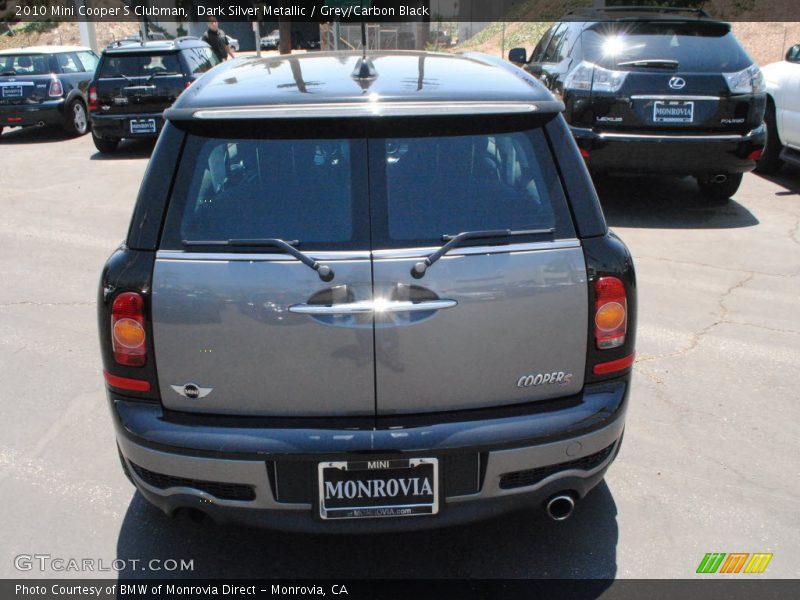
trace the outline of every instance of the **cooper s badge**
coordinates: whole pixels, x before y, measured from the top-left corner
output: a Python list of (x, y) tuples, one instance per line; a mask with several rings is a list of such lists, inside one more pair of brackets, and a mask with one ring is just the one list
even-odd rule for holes
[(560, 371), (557, 372), (543, 373), (524, 375), (519, 378), (516, 384), (518, 388), (536, 387), (542, 385), (551, 385), (555, 384), (564, 385), (569, 385), (572, 381), (573, 374)]

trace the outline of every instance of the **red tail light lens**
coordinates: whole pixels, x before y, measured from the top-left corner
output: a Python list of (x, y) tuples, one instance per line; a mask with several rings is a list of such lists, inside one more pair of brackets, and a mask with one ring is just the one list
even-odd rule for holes
[(190, 87), (193, 82), (193, 80), (187, 80), (185, 84), (185, 89)]
[(116, 362), (122, 365), (131, 366), (143, 366), (146, 362), (146, 338), (144, 308), (144, 300), (140, 294), (132, 292), (124, 292), (115, 298), (112, 306), (111, 329), (113, 351)]
[(63, 87), (59, 79), (52, 79), (49, 88), (49, 93), (48, 91), (50, 97), (59, 97), (63, 95)]
[(590, 156), (590, 152), (587, 150), (583, 148), (580, 148), (580, 152), (581, 156), (585, 159), (588, 159)]
[(760, 148), (759, 150), (755, 150), (750, 153), (747, 158), (747, 160), (755, 161), (760, 159), (762, 155), (763, 152)]
[(615, 277), (599, 277), (594, 285), (595, 293), (595, 333), (596, 345), (598, 349), (606, 349), (615, 348), (624, 344), (627, 325), (627, 300), (623, 282)]
[(632, 354), (626, 357), (612, 361), (596, 364), (593, 368), (593, 373), (596, 375), (604, 375), (625, 370), (629, 368), (633, 365), (635, 358), (635, 354)]
[(150, 392), (150, 385), (148, 381), (128, 378), (116, 376), (104, 371), (104, 375), (106, 382), (109, 386), (124, 390), (128, 390), (140, 392)]
[(98, 104), (98, 96), (96, 87), (90, 87), (88, 97), (88, 111), (99, 111)]

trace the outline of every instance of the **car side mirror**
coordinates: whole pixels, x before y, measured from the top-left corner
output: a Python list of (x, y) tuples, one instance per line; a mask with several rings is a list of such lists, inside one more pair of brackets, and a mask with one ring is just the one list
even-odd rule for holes
[(508, 61), (517, 64), (523, 64), (527, 62), (527, 53), (525, 48), (514, 48), (509, 51), (508, 56)]
[(800, 62), (800, 43), (789, 48), (785, 57), (786, 61), (796, 63)]

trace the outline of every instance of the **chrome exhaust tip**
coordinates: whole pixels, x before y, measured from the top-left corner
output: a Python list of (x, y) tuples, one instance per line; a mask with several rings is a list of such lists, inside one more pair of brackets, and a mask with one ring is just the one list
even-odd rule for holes
[(719, 184), (724, 183), (728, 180), (728, 176), (724, 174), (717, 174), (719, 175), (715, 175), (712, 179), (713, 182)]
[(564, 521), (570, 517), (575, 507), (575, 502), (572, 496), (568, 494), (559, 494), (550, 498), (546, 504), (546, 510), (551, 519), (558, 521)]
[(41, 120), (36, 123), (36, 127), (41, 128), (45, 126), (45, 122), (42, 120)]

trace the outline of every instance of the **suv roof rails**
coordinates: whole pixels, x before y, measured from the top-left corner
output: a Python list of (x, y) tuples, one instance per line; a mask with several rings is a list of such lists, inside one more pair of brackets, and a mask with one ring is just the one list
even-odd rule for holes
[(182, 36), (172, 39), (174, 40), (165, 40), (167, 41), (171, 41), (176, 43), (185, 41), (194, 40), (199, 40), (199, 38), (195, 36), (185, 35), (186, 36)]
[(626, 5), (624, 6), (609, 6), (601, 8), (588, 7), (578, 8), (566, 12), (564, 16), (575, 17), (583, 17), (598, 18), (605, 15), (612, 16), (616, 13), (639, 13), (652, 14), (675, 15), (685, 14), (695, 16), (696, 18), (711, 19), (711, 15), (705, 10), (701, 8), (666, 6), (656, 6)]

